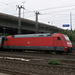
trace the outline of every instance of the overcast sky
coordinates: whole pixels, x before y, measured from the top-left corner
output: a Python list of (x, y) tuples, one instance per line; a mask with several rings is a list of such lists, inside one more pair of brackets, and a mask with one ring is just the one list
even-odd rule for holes
[[(32, 20), (36, 21), (35, 20), (35, 13), (37, 10), (40, 14), (38, 16), (38, 21), (44, 23), (48, 24), (49, 25), (55, 26), (65, 29), (70, 29), (70, 27), (65, 28), (67, 27), (62, 27), (63, 24), (70, 24), (70, 13), (71, 11), (72, 23), (72, 28), (74, 31), (75, 27), (75, 0), (0, 0), (0, 12), (3, 13), (11, 15), (18, 16), (18, 10), (16, 5), (21, 5), (19, 6), (24, 5), (25, 10), (24, 11), (24, 18)], [(23, 19), (23, 9), (21, 9), (21, 16)]]

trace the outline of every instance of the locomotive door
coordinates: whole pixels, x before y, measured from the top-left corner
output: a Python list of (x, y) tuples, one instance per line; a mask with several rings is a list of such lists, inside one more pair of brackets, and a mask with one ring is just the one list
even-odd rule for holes
[(54, 50), (56, 50), (57, 46), (57, 37), (54, 37), (54, 41), (53, 39), (54, 45)]

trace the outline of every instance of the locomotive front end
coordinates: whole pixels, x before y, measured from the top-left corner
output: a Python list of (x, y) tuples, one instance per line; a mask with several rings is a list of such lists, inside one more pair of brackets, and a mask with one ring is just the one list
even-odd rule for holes
[(63, 35), (66, 41), (66, 47), (63, 49), (65, 50), (69, 53), (72, 52), (72, 48), (73, 48), (72, 44), (68, 36), (67, 35)]

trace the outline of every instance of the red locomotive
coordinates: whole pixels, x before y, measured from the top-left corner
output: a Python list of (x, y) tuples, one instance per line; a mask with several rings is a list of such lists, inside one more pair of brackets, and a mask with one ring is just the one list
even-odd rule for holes
[(44, 33), (46, 34), (30, 34), (16, 35), (12, 35), (4, 37), (2, 37), (0, 46), (2, 50), (3, 49), (12, 49), (16, 50), (14, 49), (19, 50), (33, 50), (36, 51), (34, 50), (41, 51), (52, 51), (64, 53), (62, 52), (68, 52), (68, 53), (72, 52), (72, 44), (68, 36), (63, 34), (57, 33), (52, 34), (48, 33)]

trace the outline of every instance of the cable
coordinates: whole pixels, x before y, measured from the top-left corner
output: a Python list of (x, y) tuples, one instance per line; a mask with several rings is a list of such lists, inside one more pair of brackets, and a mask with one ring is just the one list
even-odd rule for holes
[(70, 7), (75, 6), (75, 4), (73, 5), (65, 6), (57, 7), (49, 8), (38, 10), (39, 11), (49, 10), (53, 9), (57, 9), (61, 8)]
[(26, 9), (24, 10), (29, 11), (24, 13), (34, 12), (35, 11), (30, 11)]
[[(71, 7), (75, 6), (75, 4), (73, 5), (71, 5), (58, 7), (49, 8), (37, 10), (35, 11), (41, 11), (48, 10), (59, 9), (60, 8)], [(25, 13), (32, 12), (34, 11), (32, 11), (28, 11), (28, 12)]]
[(67, 11), (74, 10), (75, 8), (71, 9), (73, 8), (69, 9), (68, 9), (60, 11), (48, 13), (47, 13), (43, 15), (47, 15), (55, 13), (63, 12)]
[[(52, 14), (55, 13), (68, 11), (71, 10), (75, 9), (75, 8), (73, 8), (69, 9), (67, 10), (67, 9), (64, 11), (65, 10), (54, 12), (52, 12)], [(30, 13), (35, 11), (31, 11), (24, 9), (29, 12), (23, 12), (26, 13)], [(51, 14), (51, 13), (47, 13), (43, 14), (39, 14), (42, 15), (46, 15)], [(42, 10), (44, 10), (43, 8)], [(40, 9), (39, 11), (41, 11)], [(74, 6), (75, 6), (75, 5), (74, 4)], [(55, 9), (55, 8), (54, 7), (54, 9)], [(38, 10), (37, 9), (37, 11), (38, 11)]]
[(5, 4), (3, 5), (8, 5), (14, 7), (15, 7), (15, 6), (8, 4), (5, 3), (0, 1), (0, 3)]
[(12, 4), (17, 3), (22, 1), (18, 1), (9, 3), (7, 4)]

